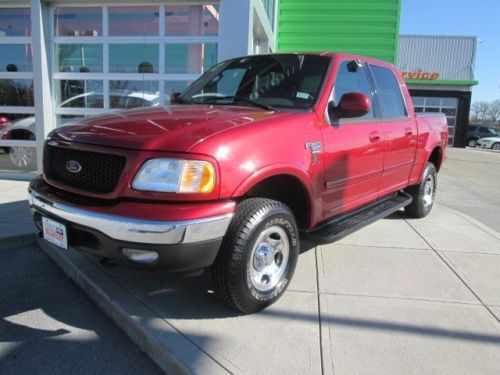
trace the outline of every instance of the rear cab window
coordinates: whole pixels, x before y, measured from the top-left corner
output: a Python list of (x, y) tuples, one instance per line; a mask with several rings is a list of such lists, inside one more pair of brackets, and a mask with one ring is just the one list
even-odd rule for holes
[(387, 68), (374, 65), (370, 65), (371, 71), (376, 84), (379, 102), (382, 118), (384, 120), (395, 120), (408, 119), (408, 112), (403, 97), (399, 83), (391, 70)]

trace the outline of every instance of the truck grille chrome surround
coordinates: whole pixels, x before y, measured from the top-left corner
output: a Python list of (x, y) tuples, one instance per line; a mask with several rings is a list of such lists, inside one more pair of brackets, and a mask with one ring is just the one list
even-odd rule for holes
[(119, 181), (121, 175), (126, 163), (126, 159), (124, 156), (100, 153), (46, 145), (44, 164), (44, 172), (47, 178), (57, 183), (81, 190), (96, 193), (110, 193), (114, 191)]

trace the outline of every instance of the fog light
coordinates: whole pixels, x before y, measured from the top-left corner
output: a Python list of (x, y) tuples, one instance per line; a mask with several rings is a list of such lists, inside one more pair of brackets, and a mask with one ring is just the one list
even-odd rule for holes
[(145, 264), (153, 263), (154, 262), (158, 259), (159, 255), (156, 251), (151, 251), (143, 250), (128, 248), (123, 248), (122, 252), (126, 257), (135, 262)]

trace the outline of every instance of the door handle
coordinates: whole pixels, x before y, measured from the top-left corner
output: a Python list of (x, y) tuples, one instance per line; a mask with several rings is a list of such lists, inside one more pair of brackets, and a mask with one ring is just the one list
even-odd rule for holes
[(406, 137), (411, 136), (413, 135), (413, 131), (412, 128), (406, 128), (405, 131), (405, 135)]
[(370, 142), (373, 143), (379, 142), (381, 138), (380, 134), (378, 132), (374, 132), (370, 134), (369, 137)]

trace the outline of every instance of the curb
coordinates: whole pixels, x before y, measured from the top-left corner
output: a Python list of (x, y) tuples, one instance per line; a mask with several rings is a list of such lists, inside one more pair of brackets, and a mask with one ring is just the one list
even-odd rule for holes
[(84, 257), (74, 250), (61, 250), (37, 237), (36, 242), (41, 249), (58, 265), (62, 268), (66, 275), (88, 295), (92, 301), (126, 333), (128, 337), (166, 373), (181, 374), (203, 373), (210, 374), (227, 374), (226, 370), (166, 321), (160, 318), (129, 292), (123, 288), (101, 270)]
[(34, 244), (36, 240), (36, 236), (35, 233), (29, 233), (31, 234), (26, 234), (8, 237), (2, 238), (0, 238), (0, 250), (4, 250), (23, 246), (30, 245)]

